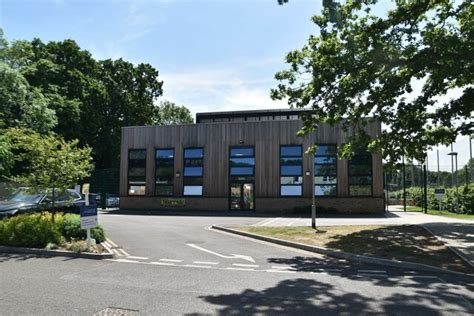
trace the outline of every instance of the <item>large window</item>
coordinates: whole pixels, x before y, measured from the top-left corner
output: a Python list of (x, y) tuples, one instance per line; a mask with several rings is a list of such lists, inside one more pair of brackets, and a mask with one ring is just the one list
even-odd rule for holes
[(203, 152), (203, 148), (185, 148), (184, 151), (184, 195), (189, 196), (202, 196), (203, 192), (203, 159), (204, 155)]
[(302, 146), (298, 145), (299, 146), (280, 146), (280, 196), (302, 196)]
[(155, 170), (155, 195), (160, 196), (173, 196), (174, 170), (174, 149), (156, 149), (155, 156), (156, 163)]
[(349, 196), (372, 196), (372, 156), (369, 152), (356, 153), (349, 162)]
[(129, 150), (128, 157), (128, 195), (145, 195), (146, 181), (146, 149), (135, 149), (133, 150)]
[(231, 147), (230, 152), (229, 164), (230, 168), (230, 176), (254, 176), (255, 166), (254, 147)]
[(317, 145), (317, 149), (315, 153), (314, 160), (314, 192), (315, 196), (336, 196), (337, 192), (337, 149), (336, 145)]

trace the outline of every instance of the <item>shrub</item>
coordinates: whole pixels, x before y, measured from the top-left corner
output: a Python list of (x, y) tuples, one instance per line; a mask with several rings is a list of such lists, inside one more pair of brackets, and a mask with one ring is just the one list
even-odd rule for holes
[[(61, 232), (64, 237), (68, 240), (86, 239), (86, 230), (81, 228), (80, 220), (80, 216), (76, 214), (66, 214), (62, 223)], [(105, 233), (101, 225), (91, 229), (91, 237), (95, 239), (97, 243), (101, 243), (101, 242), (105, 241)]]
[(52, 221), (52, 217), (50, 213), (34, 213), (32, 214), (23, 214), (5, 219), (0, 222), (0, 244), (9, 246), (32, 247), (37, 247), (44, 248), (48, 243), (60, 244), (63, 240), (60, 229), (63, 221), (63, 217), (62, 214), (56, 214), (54, 224)]

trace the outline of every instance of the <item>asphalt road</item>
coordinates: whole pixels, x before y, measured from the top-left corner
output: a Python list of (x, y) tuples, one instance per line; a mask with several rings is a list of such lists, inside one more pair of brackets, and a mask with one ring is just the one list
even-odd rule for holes
[(185, 315), (295, 314), (299, 315), (332, 314), (396, 314), (433, 315), (472, 314), (474, 310), (474, 278), (444, 274), (423, 273), (368, 265), (359, 265), (214, 231), (207, 229), (211, 224), (251, 224), (259, 222), (262, 218), (239, 217), (108, 215), (102, 214), (99, 220), (107, 229), (110, 242), (119, 256), (115, 259), (102, 261), (65, 258), (45, 258), (34, 256), (0, 254), (0, 315), (48, 315), (65, 314), (92, 315), (107, 308), (116, 308), (135, 311), (140, 315)]

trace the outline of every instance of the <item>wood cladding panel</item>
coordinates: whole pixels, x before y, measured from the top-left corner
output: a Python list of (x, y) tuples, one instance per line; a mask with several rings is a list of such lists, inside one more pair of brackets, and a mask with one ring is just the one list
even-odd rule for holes
[[(122, 129), (120, 185), (120, 195), (127, 196), (127, 183), (128, 149), (147, 148), (147, 196), (153, 196), (155, 181), (155, 162), (154, 157), (156, 148), (175, 148), (175, 173), (179, 171), (181, 176), (175, 178), (175, 186), (174, 191), (177, 196), (183, 195), (183, 150), (187, 147), (204, 147), (204, 173), (203, 180), (205, 197), (227, 197), (229, 193), (229, 146), (254, 146), (256, 162), (255, 169), (255, 187), (256, 197), (279, 197), (279, 155), (280, 145), (302, 144), (304, 152), (311, 144), (341, 144), (346, 141), (348, 135), (351, 131), (345, 132), (338, 126), (320, 125), (316, 133), (304, 138), (295, 136), (297, 132), (301, 127), (303, 122), (295, 120), (281, 121), (231, 122), (221, 123), (203, 123), (192, 125), (138, 127), (127, 127)], [(374, 196), (383, 195), (382, 168), (382, 162), (379, 155), (373, 155), (374, 175)], [(340, 160), (338, 164), (338, 196), (348, 196), (347, 165), (347, 160)], [(310, 178), (304, 173), (311, 170), (313, 159), (309, 156), (303, 156), (303, 196), (311, 197), (312, 188)], [(380, 124), (373, 123), (365, 128), (370, 135), (378, 135), (380, 131)]]

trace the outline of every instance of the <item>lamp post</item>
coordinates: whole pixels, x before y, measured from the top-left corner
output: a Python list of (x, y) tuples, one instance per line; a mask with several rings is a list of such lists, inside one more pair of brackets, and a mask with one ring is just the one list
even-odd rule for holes
[[(458, 181), (457, 177), (458, 169), (457, 157), (458, 153), (453, 151), (447, 154), (450, 155), (448, 156), (454, 157), (455, 163), (455, 168), (454, 179), (456, 191), (456, 213), (459, 213), (459, 205), (458, 186)], [(453, 166), (452, 169), (453, 171)]]

